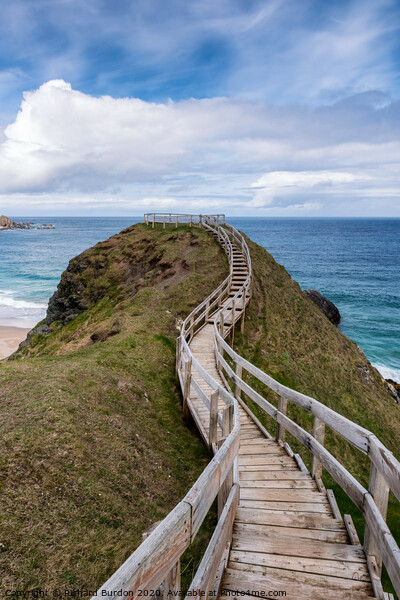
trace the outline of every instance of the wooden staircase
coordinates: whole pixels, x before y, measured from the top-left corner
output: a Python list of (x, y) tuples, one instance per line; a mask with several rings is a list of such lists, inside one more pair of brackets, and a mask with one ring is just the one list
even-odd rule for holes
[[(286, 597), (301, 600), (359, 599), (366, 600), (374, 597), (365, 554), (356, 537), (351, 541), (337, 507), (330, 504), (326, 490), (320, 491), (309, 473), (301, 470), (298, 463), (279, 443), (265, 434), (241, 404), (240, 409), (240, 446), (238, 460), (240, 499), (234, 522), (229, 557), (221, 584), (221, 599), (231, 595), (259, 595), (263, 592), (286, 592)], [(219, 317), (219, 310), (193, 338), (190, 344), (191, 352), (217, 383), (224, 384), (216, 364), (214, 348), (214, 319)], [(210, 412), (192, 386), (188, 400), (190, 411), (207, 445), (209, 445)], [(248, 277), (248, 269), (242, 253), (234, 250), (231, 298)], [(221, 310), (224, 315), (224, 331), (232, 324), (230, 310), (222, 306)], [(203, 381), (200, 385), (209, 396), (213, 389)], [(219, 398), (218, 411), (224, 410), (224, 402)], [(218, 439), (223, 436), (222, 428), (218, 426)]]

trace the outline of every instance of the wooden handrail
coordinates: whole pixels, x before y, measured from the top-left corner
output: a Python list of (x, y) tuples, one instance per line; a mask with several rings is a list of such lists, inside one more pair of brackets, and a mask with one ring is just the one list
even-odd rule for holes
[[(177, 565), (182, 554), (192, 541), (217, 495), (219, 504), (219, 521), (189, 591), (191, 596), (197, 591), (208, 593), (226, 554), (238, 498), (237, 457), (240, 439), (240, 423), (238, 405), (242, 392), (277, 422), (277, 441), (283, 445), (285, 430), (295, 437), (312, 453), (312, 475), (320, 480), (322, 468), (326, 469), (363, 513), (366, 521), (366, 553), (369, 561), (376, 560), (377, 566), (383, 560), (396, 592), (400, 595), (400, 550), (385, 522), (387, 496), (382, 483), (400, 500), (400, 464), (374, 434), (349, 420), (313, 398), (281, 384), (235, 352), (225, 340), (239, 318), (243, 319), (245, 309), (251, 297), (252, 273), (250, 252), (243, 235), (225, 221), (225, 215), (197, 215), (169, 213), (146, 213), (143, 220), (147, 225), (161, 223), (164, 228), (168, 225), (188, 224), (204, 228), (215, 235), (228, 256), (230, 272), (227, 278), (184, 319), (177, 342), (177, 376), (183, 392), (184, 409), (192, 386), (210, 412), (210, 446), (216, 453), (186, 496), (100, 589), (97, 596), (101, 596), (104, 589), (110, 595), (118, 591), (129, 592), (129, 598), (137, 598), (146, 590), (156, 590), (164, 581), (164, 597), (169, 574)], [(325, 425), (370, 458), (372, 467), (369, 489), (365, 489), (324, 446)], [(205, 326), (213, 309), (214, 333), (214, 348), (217, 367), (226, 386), (215, 380), (193, 355), (189, 343), (198, 330)], [(314, 416), (313, 436), (285, 415), (287, 402), (292, 402)], [(233, 275), (233, 247), (239, 248), (245, 258), (248, 274), (238, 290), (230, 297)], [(243, 370), (255, 377), (278, 395), (278, 409), (243, 380)], [(218, 450), (216, 433), (218, 425), (226, 437)], [(218, 411), (218, 396), (226, 405), (222, 415)], [(201, 380), (211, 388), (209, 398), (200, 385)], [(225, 360), (224, 351), (234, 364), (235, 369)], [(233, 424), (228, 416), (233, 409)], [(232, 315), (231, 321), (227, 321), (228, 314)], [(235, 388), (233, 395), (230, 384)]]
[[(367, 533), (364, 547), (367, 556), (373, 555), (379, 568), (383, 560), (395, 590), (400, 596), (400, 550), (385, 521), (389, 488), (400, 501), (400, 463), (373, 433), (359, 426), (318, 401), (281, 384), (235, 352), (224, 339), (219, 324), (214, 322), (216, 361), (224, 370), (235, 389), (239, 389), (276, 421), (279, 435), (281, 430), (286, 430), (311, 452), (313, 477), (321, 477), (319, 465), (325, 468), (364, 515)], [(370, 458), (372, 466), (369, 490), (364, 488), (323, 445), (324, 438), (321, 434), (321, 423), (328, 426), (351, 444)], [(247, 371), (270, 389), (278, 394), (278, 398), (284, 398), (314, 415), (317, 420), (311, 435), (288, 417), (282, 410), (282, 403), (278, 401), (278, 409), (243, 380), (242, 370)], [(240, 370), (232, 368), (223, 356), (224, 350)], [(382, 478), (377, 484), (377, 473)], [(388, 491), (383, 489), (387, 485)]]

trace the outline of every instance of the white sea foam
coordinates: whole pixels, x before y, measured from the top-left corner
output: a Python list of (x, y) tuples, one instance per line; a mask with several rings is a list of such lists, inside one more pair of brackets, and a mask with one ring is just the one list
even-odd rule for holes
[(43, 303), (31, 302), (23, 300), (15, 300), (12, 296), (6, 295), (0, 295), (0, 306), (12, 307), (18, 309), (27, 309), (42, 310), (47, 308), (47, 304)]
[(385, 379), (391, 379), (395, 381), (396, 382), (400, 382), (400, 369), (391, 368), (384, 365), (378, 364), (373, 364), (373, 365), (380, 373)]
[(14, 297), (15, 292), (8, 290), (0, 290), (0, 325), (12, 325), (21, 327), (25, 327), (36, 323), (44, 318), (46, 312), (47, 304), (42, 302), (37, 302), (19, 299)]

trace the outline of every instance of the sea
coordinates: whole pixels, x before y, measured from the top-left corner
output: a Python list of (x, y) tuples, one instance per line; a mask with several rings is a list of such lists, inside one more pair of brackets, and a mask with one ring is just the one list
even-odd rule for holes
[[(337, 306), (341, 314), (340, 330), (358, 344), (368, 358), (384, 376), (400, 382), (400, 219), (356, 218), (293, 218), (231, 217), (229, 222), (271, 253), (277, 262), (282, 264), (303, 289), (317, 289)], [(142, 221), (142, 217), (27, 217), (14, 217), (18, 221), (29, 221), (54, 224), (55, 230), (22, 230), (0, 231), (0, 325), (12, 325), (20, 327), (30, 327), (44, 317), (49, 297), (54, 293), (62, 273), (71, 258), (98, 242), (105, 239), (134, 223)]]

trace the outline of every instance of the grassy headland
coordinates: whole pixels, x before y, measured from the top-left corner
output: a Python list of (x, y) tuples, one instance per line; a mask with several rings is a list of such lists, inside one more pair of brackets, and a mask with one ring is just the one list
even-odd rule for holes
[[(143, 532), (156, 521), (162, 519), (185, 494), (209, 461), (209, 455), (196, 431), (183, 422), (179, 397), (175, 385), (175, 343), (180, 321), (226, 277), (228, 270), (226, 257), (214, 240), (202, 230), (181, 227), (177, 230), (148, 229), (143, 225), (136, 225), (107, 241), (97, 245), (72, 261), (60, 284), (61, 296), (83, 312), (63, 326), (61, 320), (51, 323), (51, 335), (35, 334), (14, 361), (0, 363), (0, 552), (1, 592), (7, 590), (83, 588), (95, 590), (116, 570), (139, 543)], [(187, 576), (192, 573), (196, 549), (188, 558)]]

